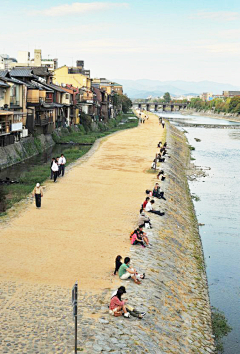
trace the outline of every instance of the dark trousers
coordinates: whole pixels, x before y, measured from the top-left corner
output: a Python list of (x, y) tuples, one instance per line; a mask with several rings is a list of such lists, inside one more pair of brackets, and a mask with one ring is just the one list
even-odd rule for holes
[(56, 182), (58, 175), (58, 171), (54, 171), (53, 174), (54, 172), (54, 182)]
[(161, 216), (165, 214), (166, 213), (154, 210), (150, 210), (149, 212), (156, 214)]
[(51, 169), (51, 177), (49, 178), (53, 179), (54, 173)]
[(40, 208), (41, 206), (41, 194), (35, 194), (35, 197), (36, 207)]
[(60, 165), (60, 175), (62, 172), (62, 176), (64, 176), (65, 169), (65, 165)]
[(142, 241), (138, 241), (136, 239), (133, 244), (134, 245), (138, 245), (139, 244), (145, 247), (144, 243)]

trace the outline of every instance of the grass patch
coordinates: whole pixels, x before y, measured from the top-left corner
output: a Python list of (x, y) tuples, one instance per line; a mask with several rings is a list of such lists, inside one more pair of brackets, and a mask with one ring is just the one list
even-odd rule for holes
[(215, 337), (216, 353), (223, 353), (224, 351), (222, 340), (224, 336), (231, 332), (232, 328), (230, 327), (226, 318), (223, 312), (220, 311), (214, 307), (212, 307), (212, 325), (213, 333)]
[(191, 151), (194, 151), (195, 149), (195, 147), (194, 147), (190, 145), (188, 146)]
[(197, 202), (198, 201), (200, 201), (200, 197), (194, 194), (192, 194), (191, 197), (193, 200)]

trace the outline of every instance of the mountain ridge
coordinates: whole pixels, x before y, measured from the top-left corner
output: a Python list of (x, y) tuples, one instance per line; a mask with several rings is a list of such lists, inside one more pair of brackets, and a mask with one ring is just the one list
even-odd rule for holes
[(238, 87), (230, 84), (224, 83), (220, 83), (212, 81), (205, 80), (201, 81), (185, 81), (181, 80), (169, 81), (165, 81), (145, 79), (130, 80), (128, 79), (115, 79), (113, 80), (123, 85), (124, 92), (131, 98), (146, 98), (149, 96), (157, 97), (162, 96), (165, 92), (169, 92), (172, 96), (187, 95), (191, 92), (192, 94), (197, 95), (201, 94), (204, 92), (211, 92), (214, 94), (222, 94), (222, 91), (231, 90), (233, 91), (240, 90), (240, 86)]

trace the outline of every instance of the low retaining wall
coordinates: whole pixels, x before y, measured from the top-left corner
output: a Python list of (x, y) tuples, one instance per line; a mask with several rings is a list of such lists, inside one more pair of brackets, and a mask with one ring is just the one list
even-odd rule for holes
[(76, 126), (70, 128), (63, 128), (63, 127), (55, 129), (52, 134), (48, 134), (46, 135), (42, 134), (35, 137), (30, 137), (24, 138), (18, 142), (14, 143), (5, 147), (0, 147), (0, 170), (7, 167), (11, 166), (17, 163), (21, 162), (42, 152), (50, 147), (55, 145), (54, 136), (58, 138), (65, 135), (69, 134), (73, 131), (79, 132), (81, 130)]
[(53, 140), (51, 135), (44, 135), (42, 134), (35, 138), (31, 137), (25, 138), (20, 141), (5, 147), (0, 147), (0, 169), (2, 169), (10, 166), (25, 160), (33, 156), (38, 154), (44, 150), (54, 145), (55, 143)]
[(219, 113), (212, 113), (214, 112), (210, 110), (204, 111), (199, 111), (196, 109), (187, 109), (180, 112), (184, 114), (185, 114), (201, 116), (206, 116), (214, 118), (230, 120), (231, 121), (240, 122), (240, 115), (237, 113), (225, 113), (225, 114), (222, 112), (218, 114)]
[[(186, 172), (189, 164), (190, 152), (185, 136), (167, 122), (167, 133), (168, 151), (171, 158), (166, 157), (166, 162), (161, 166), (167, 176), (166, 180), (160, 184), (165, 193), (166, 201), (160, 199), (155, 202), (156, 207), (165, 212), (165, 216), (161, 217), (151, 214), (153, 229), (146, 231), (153, 246), (145, 249), (138, 246), (132, 246), (130, 256), (135, 267), (142, 272), (146, 272), (146, 278), (140, 286), (126, 281), (122, 283), (127, 289), (126, 297), (130, 304), (147, 313), (143, 320), (133, 318), (123, 319), (110, 316), (106, 305), (94, 308), (93, 302), (89, 308), (90, 312), (100, 312), (100, 317), (97, 322), (89, 318), (85, 323), (89, 323), (89, 327), (85, 326), (82, 344), (85, 353), (110, 353), (169, 353), (183, 354), (192, 353), (214, 353), (214, 342), (212, 334), (211, 313), (203, 253), (197, 222), (187, 180)], [(104, 293), (101, 303), (109, 303), (111, 290)], [(152, 187), (157, 180), (154, 174), (152, 181), (152, 186), (146, 186), (146, 189)]]

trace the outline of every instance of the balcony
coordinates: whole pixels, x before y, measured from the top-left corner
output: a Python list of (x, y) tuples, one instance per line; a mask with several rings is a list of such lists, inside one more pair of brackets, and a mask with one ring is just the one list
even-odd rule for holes
[(45, 99), (45, 103), (53, 103), (53, 98), (51, 97), (46, 97)]
[(0, 136), (3, 135), (11, 134), (10, 133), (10, 129), (11, 123), (8, 121), (0, 121)]
[(40, 100), (39, 98), (35, 98), (31, 97), (32, 98), (27, 98), (27, 107), (36, 106), (38, 106), (40, 104)]
[(37, 118), (35, 121), (35, 125), (38, 126), (42, 126), (40, 127), (45, 126), (49, 124), (49, 118), (43, 118), (45, 119)]

